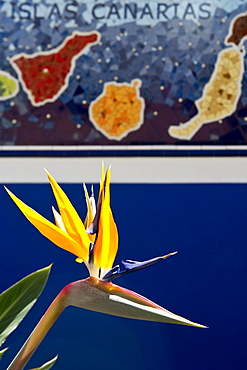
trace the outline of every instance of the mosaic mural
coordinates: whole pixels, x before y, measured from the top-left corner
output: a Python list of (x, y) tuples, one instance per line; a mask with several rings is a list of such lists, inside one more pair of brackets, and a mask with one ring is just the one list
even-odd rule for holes
[(48, 0), (4, 1), (0, 2), (0, 145), (71, 145), (192, 144), (245, 144), (247, 140), (247, 76), (245, 42), (247, 35), (247, 4), (245, 0), (185, 1), (148, 2), (142, 1), (96, 1)]

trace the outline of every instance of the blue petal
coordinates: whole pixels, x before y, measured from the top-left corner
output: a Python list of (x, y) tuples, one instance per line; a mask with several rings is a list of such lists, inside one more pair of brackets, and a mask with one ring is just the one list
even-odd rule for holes
[(174, 252), (167, 255), (153, 258), (142, 262), (130, 260), (122, 261), (123, 268), (121, 270), (120, 265), (117, 265), (111, 269), (108, 273), (104, 275), (103, 280), (109, 282), (116, 278), (125, 274), (133, 272), (144, 268), (163, 260), (170, 256), (178, 252)]

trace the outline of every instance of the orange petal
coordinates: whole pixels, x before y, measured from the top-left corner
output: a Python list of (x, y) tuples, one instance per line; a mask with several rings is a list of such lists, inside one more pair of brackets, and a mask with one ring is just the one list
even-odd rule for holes
[(110, 248), (108, 258), (108, 267), (110, 267), (111, 268), (113, 264), (117, 253), (118, 247), (118, 232), (116, 224), (113, 217), (112, 211), (110, 209)]
[(110, 206), (110, 181), (111, 169), (108, 169), (103, 183), (102, 183), (100, 195), (101, 200), (100, 205), (100, 213), (98, 226), (98, 230), (94, 247), (94, 263), (102, 268), (111, 268), (115, 258), (117, 252), (118, 244), (118, 236), (116, 224), (115, 224)]
[(26, 217), (40, 232), (42, 234), (50, 240), (55, 244), (61, 248), (64, 249), (85, 260), (88, 258), (88, 253), (87, 249), (81, 246), (74, 240), (65, 232), (55, 225), (46, 219), (34, 210), (28, 206), (19, 199), (11, 192), (6, 188), (5, 188), (9, 195)]
[(49, 180), (55, 197), (57, 202), (62, 219), (67, 232), (78, 244), (82, 244), (85, 248), (89, 249), (90, 240), (88, 234), (86, 233), (84, 225), (78, 214), (73, 206), (67, 196), (51, 175), (46, 171)]

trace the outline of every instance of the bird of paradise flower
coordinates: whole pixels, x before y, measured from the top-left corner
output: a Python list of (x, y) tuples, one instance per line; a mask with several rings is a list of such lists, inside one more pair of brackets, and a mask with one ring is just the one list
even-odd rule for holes
[(142, 262), (128, 260), (122, 261), (122, 265), (113, 266), (118, 247), (118, 233), (110, 205), (110, 185), (111, 167), (105, 173), (103, 164), (97, 207), (93, 193), (90, 197), (84, 184), (84, 189), (87, 207), (87, 213), (84, 223), (81, 219), (68, 198), (52, 176), (46, 171), (49, 180), (58, 205), (59, 213), (52, 207), (55, 220), (55, 224), (53, 224), (24, 203), (6, 188), (7, 192), (29, 221), (46, 237), (58, 246), (74, 254), (77, 262), (84, 262), (88, 269), (90, 277), (69, 284), (58, 294), (22, 348), (9, 366), (7, 370), (21, 370), (25, 365), (58, 317), (67, 306), (71, 305), (91, 310), (118, 316), (143, 320), (186, 325), (204, 328), (206, 327), (174, 314), (146, 298), (134, 292), (113, 284), (112, 280), (124, 274), (136, 271), (172, 256), (176, 252)]

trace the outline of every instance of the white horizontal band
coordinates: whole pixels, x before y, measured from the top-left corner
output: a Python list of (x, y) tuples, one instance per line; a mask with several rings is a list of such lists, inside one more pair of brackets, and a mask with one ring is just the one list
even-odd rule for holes
[(98, 183), (100, 178), (101, 170), (101, 163), (103, 159), (105, 166), (112, 165), (112, 183), (220, 183), (247, 183), (247, 157), (158, 157), (129, 157), (83, 158), (31, 157), (0, 157), (0, 183), (48, 183), (43, 167), (45, 167), (55, 178), (59, 183)]

